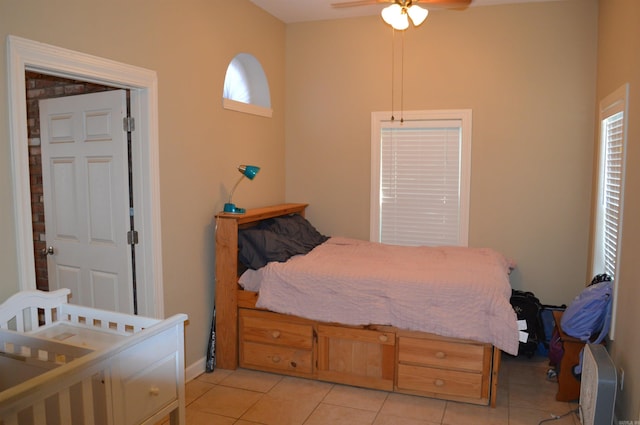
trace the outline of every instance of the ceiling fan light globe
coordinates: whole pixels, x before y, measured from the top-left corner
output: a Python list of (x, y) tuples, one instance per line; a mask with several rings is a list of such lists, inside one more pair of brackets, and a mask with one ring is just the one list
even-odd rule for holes
[(402, 30), (406, 30), (409, 26), (409, 22), (408, 18), (406, 14), (401, 14), (403, 15), (398, 16), (394, 23), (392, 25), (394, 29), (402, 31)]
[(395, 3), (387, 7), (382, 10), (381, 15), (384, 21), (395, 29), (398, 30), (403, 30), (407, 29), (409, 25), (407, 16), (402, 7), (398, 4)]
[(395, 3), (394, 3), (382, 9), (381, 14), (381, 15), (383, 19), (387, 24), (392, 25), (396, 16), (401, 13), (401, 6)]
[(407, 12), (414, 26), (418, 26), (422, 24), (429, 14), (428, 10), (416, 5), (413, 5), (408, 8)]

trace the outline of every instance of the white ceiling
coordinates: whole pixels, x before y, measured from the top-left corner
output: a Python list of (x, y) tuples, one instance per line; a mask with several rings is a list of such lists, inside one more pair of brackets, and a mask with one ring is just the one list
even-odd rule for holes
[[(255, 4), (280, 20), (287, 23), (346, 18), (364, 16), (371, 16), (380, 13), (383, 5), (364, 6), (344, 8), (333, 8), (330, 4), (340, 2), (345, 0), (250, 0)], [(556, 0), (472, 0), (471, 7), (513, 3), (539, 2), (546, 1), (558, 1)]]

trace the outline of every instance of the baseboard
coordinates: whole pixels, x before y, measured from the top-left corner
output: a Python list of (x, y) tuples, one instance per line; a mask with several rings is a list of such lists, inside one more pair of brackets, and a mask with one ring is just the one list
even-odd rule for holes
[(188, 382), (194, 379), (198, 376), (205, 372), (206, 366), (206, 356), (205, 356), (185, 368), (185, 382)]

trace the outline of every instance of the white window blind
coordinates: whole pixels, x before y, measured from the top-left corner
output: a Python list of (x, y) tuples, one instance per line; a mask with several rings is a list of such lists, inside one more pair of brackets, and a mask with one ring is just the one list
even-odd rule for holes
[[(374, 126), (372, 134), (372, 213), (371, 240), (400, 245), (467, 245), (468, 209), (469, 143), (463, 143), (465, 122), (457, 111), (423, 111), (413, 114), (405, 112), (404, 123), (389, 120), (389, 115), (374, 115), (372, 119)], [(469, 114), (464, 116), (470, 121), (470, 111), (463, 111)]]
[(605, 145), (603, 179), (603, 197), (602, 201), (603, 215), (603, 235), (602, 239), (603, 265), (604, 272), (612, 276), (616, 276), (617, 250), (618, 252), (621, 214), (622, 182), (624, 159), (624, 131), (624, 112), (619, 112), (607, 118), (602, 122)]

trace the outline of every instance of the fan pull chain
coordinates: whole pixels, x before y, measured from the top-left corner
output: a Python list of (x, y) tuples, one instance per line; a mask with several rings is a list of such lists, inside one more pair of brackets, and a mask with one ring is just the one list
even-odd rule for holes
[(400, 104), (400, 113), (401, 117), (400, 121), (402, 125), (403, 122), (403, 112), (404, 108), (403, 104), (404, 86), (404, 47), (405, 31), (402, 32), (401, 49), (401, 92), (400, 97), (401, 95)]
[(394, 83), (395, 79), (394, 75), (395, 61), (395, 30), (392, 26), (392, 50), (391, 73), (391, 81), (392, 79), (391, 86), (391, 119), (392, 123), (395, 119), (394, 114)]

